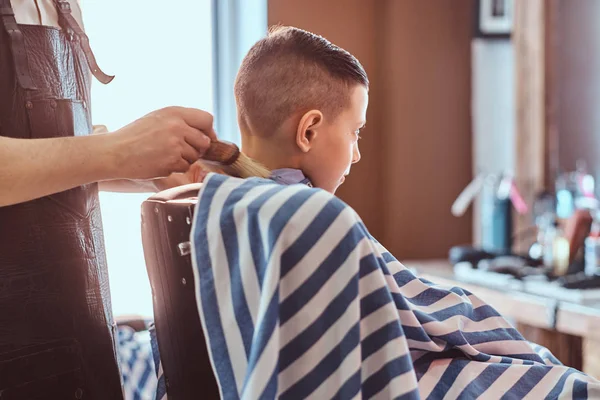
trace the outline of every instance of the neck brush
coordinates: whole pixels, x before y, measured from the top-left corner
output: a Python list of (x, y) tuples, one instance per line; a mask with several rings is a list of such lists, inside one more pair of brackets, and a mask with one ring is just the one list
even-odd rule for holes
[(213, 172), (224, 173), (228, 175), (243, 178), (255, 177), (266, 178), (270, 178), (271, 171), (259, 163), (253, 160), (240, 151), (237, 145), (233, 143), (221, 141), (212, 141), (210, 146), (201, 158), (200, 161), (206, 169)]

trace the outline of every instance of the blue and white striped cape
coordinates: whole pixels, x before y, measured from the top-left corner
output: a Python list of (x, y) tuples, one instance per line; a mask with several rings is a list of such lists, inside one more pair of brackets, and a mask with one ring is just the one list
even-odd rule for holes
[(373, 239), (353, 209), (324, 191), (300, 185), (284, 186), (257, 179), (245, 180), (210, 174), (200, 192), (191, 234), (198, 306), (214, 370), (224, 399), (330, 399), (388, 399), (525, 398), (600, 398), (600, 382), (577, 371), (554, 363), (552, 356), (542, 358), (505, 319), (476, 296), (459, 288), (444, 288), (415, 276)]

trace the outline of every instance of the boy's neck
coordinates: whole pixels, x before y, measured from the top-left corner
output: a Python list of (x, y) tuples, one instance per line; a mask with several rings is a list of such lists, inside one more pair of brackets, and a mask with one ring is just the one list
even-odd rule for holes
[(260, 163), (271, 170), (284, 169), (282, 168), (300, 169), (300, 164), (296, 156), (283, 145), (272, 139), (267, 139), (255, 136), (247, 135), (242, 134), (242, 152), (252, 159)]

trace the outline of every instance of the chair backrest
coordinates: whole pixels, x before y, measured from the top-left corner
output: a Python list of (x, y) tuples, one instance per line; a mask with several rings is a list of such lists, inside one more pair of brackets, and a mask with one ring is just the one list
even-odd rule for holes
[(198, 398), (219, 399), (219, 391), (212, 369), (197, 308), (190, 251), (190, 237), (191, 225), (200, 184), (192, 184), (161, 192), (147, 199), (142, 205), (142, 237), (146, 266), (152, 290), (155, 325), (161, 359), (169, 400)]

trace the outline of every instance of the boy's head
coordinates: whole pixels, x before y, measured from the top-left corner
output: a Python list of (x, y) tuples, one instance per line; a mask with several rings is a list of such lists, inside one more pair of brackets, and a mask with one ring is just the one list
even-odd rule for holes
[(360, 155), (358, 147), (359, 131), (365, 124), (368, 101), (368, 78), (362, 66), (354, 56), (321, 37), (296, 28), (286, 27), (272, 29), (268, 36), (255, 44), (244, 59), (236, 78), (235, 89), (239, 123), (242, 135), (242, 146), (245, 153), (270, 168), (300, 168), (314, 185), (334, 193), (349, 172), (351, 164), (359, 161)]

